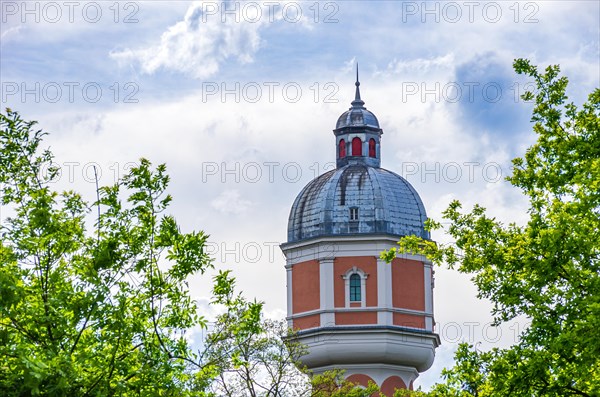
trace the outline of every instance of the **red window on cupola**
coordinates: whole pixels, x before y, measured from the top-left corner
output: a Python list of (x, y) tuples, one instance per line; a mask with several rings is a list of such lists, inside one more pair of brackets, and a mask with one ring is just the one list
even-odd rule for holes
[(362, 156), (362, 142), (360, 138), (356, 137), (352, 139), (352, 156)]
[(372, 137), (369, 141), (369, 157), (375, 158), (376, 156), (376, 144), (374, 139)]
[(341, 139), (339, 143), (339, 158), (344, 158), (346, 155), (346, 149), (345, 140)]

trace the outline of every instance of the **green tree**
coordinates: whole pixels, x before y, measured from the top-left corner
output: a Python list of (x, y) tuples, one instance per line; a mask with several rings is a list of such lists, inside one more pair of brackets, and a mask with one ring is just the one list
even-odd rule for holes
[[(463, 213), (459, 202), (454, 201), (442, 215), (450, 224), (447, 231), (455, 240), (461, 255), (452, 247), (438, 247), (432, 242), (408, 236), (399, 242), (400, 247), (382, 254), (388, 261), (399, 252), (417, 252), (427, 255), (436, 263), (446, 263), (460, 272), (470, 274), (478, 290), (478, 297), (489, 299), (493, 304), (493, 318), (497, 325), (523, 315), (532, 323), (523, 333), (519, 342), (510, 348), (479, 352), (471, 346), (460, 346), (456, 358), (456, 366), (444, 372), (446, 383), (435, 388), (431, 395), (482, 396), (600, 396), (600, 89), (595, 89), (580, 109), (566, 100), (567, 77), (559, 77), (559, 66), (548, 66), (543, 73), (525, 59), (516, 59), (513, 66), (516, 72), (532, 77), (537, 84), (536, 92), (526, 92), (522, 99), (535, 101), (532, 120), (538, 140), (523, 156), (513, 160), (514, 170), (508, 181), (523, 192), (529, 201), (529, 219), (524, 227), (513, 223), (506, 225), (487, 215), (484, 208), (476, 205), (471, 212)], [(440, 228), (440, 224), (430, 221), (427, 225), (433, 229)]]
[(363, 388), (345, 380), (342, 371), (338, 370), (326, 372), (320, 375), (315, 375), (302, 366), (300, 359), (307, 351), (306, 347), (294, 339), (295, 333), (287, 327), (287, 321), (277, 321), (262, 319), (260, 310), (262, 304), (255, 302), (249, 302), (233, 289), (234, 283), (227, 272), (222, 272), (216, 285), (222, 284), (228, 286), (220, 291), (215, 302), (229, 308), (217, 318), (205, 341), (203, 353), (206, 361), (213, 363), (217, 375), (209, 388), (216, 396), (231, 397), (357, 397), (367, 397), (378, 391), (376, 384)]
[[(0, 193), (3, 207), (13, 215), (0, 226), (0, 396), (57, 396), (202, 395), (216, 375), (212, 364), (193, 352), (185, 334), (191, 326), (207, 324), (188, 292), (187, 277), (196, 272), (202, 273), (213, 266), (204, 249), (207, 236), (204, 232), (183, 233), (173, 217), (164, 213), (172, 199), (166, 191), (169, 180), (164, 164), (154, 168), (144, 159), (114, 186), (99, 187), (97, 202), (90, 205), (73, 191), (57, 192), (51, 188), (58, 175), (51, 152), (40, 148), (44, 132), (34, 129), (35, 122), (27, 122), (8, 108), (6, 114), (0, 114)], [(230, 278), (221, 276), (215, 286), (215, 300), (232, 287)]]
[(44, 132), (34, 129), (35, 122), (25, 122), (17, 112), (7, 109), (6, 114), (0, 113), (0, 204), (11, 214), (0, 227), (0, 396), (259, 396), (366, 397), (377, 388), (373, 385), (366, 390), (345, 381), (340, 371), (312, 377), (295, 367), (304, 348), (293, 340), (284, 323), (264, 321), (261, 317), (262, 303), (248, 300), (235, 291), (235, 282), (229, 271), (221, 271), (213, 278), (212, 303), (224, 309), (198, 351), (192, 349), (185, 332), (194, 326), (208, 327), (189, 294), (187, 280), (190, 275), (214, 268), (204, 248), (208, 235), (202, 232), (183, 233), (174, 218), (165, 212), (172, 198), (167, 194), (168, 179), (165, 164), (154, 168), (145, 158), (115, 185), (98, 188), (97, 202), (89, 204), (73, 191), (57, 192), (51, 188), (59, 176), (51, 151), (40, 149)]
[(312, 387), (310, 397), (369, 397), (373, 396), (386, 397), (385, 395), (379, 393), (379, 387), (370, 381), (367, 387), (360, 386), (346, 380), (343, 370), (334, 370), (332, 371), (328, 371), (322, 374), (314, 376), (311, 380)]

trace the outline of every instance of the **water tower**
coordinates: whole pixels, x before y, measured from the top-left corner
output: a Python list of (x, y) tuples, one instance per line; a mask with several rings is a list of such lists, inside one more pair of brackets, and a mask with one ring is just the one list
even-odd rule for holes
[(317, 374), (335, 368), (345, 369), (348, 380), (365, 385), (370, 380), (378, 384), (386, 395), (391, 396), (395, 388), (412, 388), (415, 379), (432, 365), (439, 338), (434, 332), (433, 299), (433, 272), (431, 262), (421, 255), (403, 255), (389, 264), (379, 258), (381, 251), (394, 247), (401, 236), (414, 235), (429, 239), (429, 234), (424, 228), (426, 212), (418, 193), (403, 177), (380, 167), (382, 130), (375, 115), (366, 109), (361, 98), (357, 71), (356, 94), (349, 110), (340, 115), (334, 130), (337, 168), (320, 175), (303, 188), (292, 205), (288, 226), (288, 241), (280, 246), (286, 257), (287, 283), (287, 309), (289, 325), (298, 331), (298, 340), (308, 347), (308, 353), (300, 361)]

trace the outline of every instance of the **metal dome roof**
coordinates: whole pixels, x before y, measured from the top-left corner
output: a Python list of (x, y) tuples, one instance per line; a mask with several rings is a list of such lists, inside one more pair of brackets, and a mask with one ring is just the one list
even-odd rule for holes
[(367, 126), (376, 128), (380, 128), (379, 123), (375, 115), (364, 107), (360, 108), (352, 107), (347, 111), (342, 114), (338, 119), (336, 125), (336, 129), (347, 127), (363, 127)]
[[(292, 242), (317, 237), (339, 235), (388, 234), (397, 236), (414, 235), (429, 239), (429, 232), (424, 229), (424, 223), (427, 218), (424, 206), (417, 192), (404, 178), (390, 171), (376, 167), (371, 167), (363, 163), (352, 163), (326, 173), (311, 181), (298, 195), (291, 209), (288, 225), (288, 242)], [(351, 220), (351, 208), (358, 208), (358, 220)]]

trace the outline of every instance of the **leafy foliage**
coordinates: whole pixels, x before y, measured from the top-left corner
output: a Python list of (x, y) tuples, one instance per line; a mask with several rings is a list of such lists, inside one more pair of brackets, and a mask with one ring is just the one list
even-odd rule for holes
[[(50, 189), (58, 174), (48, 150), (40, 151), (40, 145), (44, 132), (33, 130), (35, 122), (24, 122), (17, 113), (7, 109), (7, 114), (0, 114), (0, 189), (2, 204), (15, 213), (0, 226), (0, 354), (3, 358), (0, 368), (0, 394), (5, 396), (30, 395), (60, 396), (149, 395), (190, 395), (202, 389), (210, 377), (199, 370), (185, 335), (185, 330), (192, 326), (205, 324), (188, 292), (186, 278), (196, 272), (203, 272), (212, 267), (211, 260), (204, 250), (207, 235), (202, 232), (183, 233), (172, 216), (164, 214), (172, 198), (165, 192), (169, 181), (164, 164), (155, 168), (145, 159), (126, 176), (113, 186), (100, 187), (98, 203), (88, 204), (74, 191), (56, 192)], [(86, 229), (86, 221), (94, 209), (99, 209), (92, 233)]]
[[(339, 370), (335, 370), (326, 372), (320, 375), (317, 375), (312, 378), (312, 390), (311, 397), (369, 397), (375, 395), (379, 392), (379, 387), (370, 381), (367, 387), (358, 386), (355, 384), (344, 379), (344, 372)], [(385, 397), (384, 395), (380, 394), (380, 397)]]
[(262, 320), (262, 303), (248, 300), (235, 291), (235, 281), (229, 271), (221, 271), (213, 278), (212, 303), (225, 310), (208, 333), (201, 351), (193, 352), (186, 334), (190, 328), (199, 326), (207, 330), (208, 324), (189, 295), (187, 280), (190, 275), (212, 269), (212, 262), (204, 250), (208, 236), (203, 232), (183, 233), (172, 215), (165, 214), (172, 197), (166, 193), (169, 181), (164, 164), (154, 168), (145, 158), (115, 185), (98, 188), (98, 201), (89, 205), (74, 191), (56, 192), (50, 188), (59, 176), (51, 151), (39, 149), (44, 133), (33, 129), (35, 123), (23, 121), (18, 113), (9, 109), (0, 115), (0, 182), (1, 204), (13, 213), (0, 227), (0, 396), (269, 396), (358, 397), (367, 396), (377, 389), (374, 384), (365, 390), (344, 380), (341, 372), (336, 371), (311, 378), (295, 366), (305, 349), (295, 342), (284, 323)]
[[(526, 92), (522, 99), (535, 101), (532, 120), (538, 140), (521, 158), (513, 159), (514, 173), (507, 180), (529, 198), (529, 219), (526, 226), (506, 225), (487, 215), (484, 208), (476, 205), (470, 213), (462, 213), (460, 202), (454, 201), (442, 215), (450, 224), (447, 232), (456, 240), (456, 247), (438, 247), (432, 242), (413, 237), (401, 239), (399, 248), (386, 252), (381, 256), (389, 260), (399, 252), (416, 252), (427, 255), (436, 263), (445, 262), (460, 272), (472, 274), (480, 298), (488, 298), (493, 304), (493, 315), (496, 325), (524, 314), (532, 323), (524, 332), (519, 343), (509, 348), (480, 352), (466, 345), (460, 347), (456, 356), (457, 366), (444, 372), (446, 384), (437, 386), (431, 395), (470, 396), (563, 396), (568, 395), (595, 396), (600, 392), (600, 89), (594, 89), (581, 109), (566, 100), (567, 77), (559, 77), (559, 66), (549, 66), (542, 74), (528, 60), (518, 59), (513, 63), (517, 73), (531, 76), (537, 82), (537, 93)], [(440, 223), (430, 222), (431, 229), (440, 228)]]
[(239, 397), (275, 397), (279, 396), (292, 397), (369, 397), (378, 390), (376, 384), (363, 388), (345, 380), (342, 371), (338, 370), (326, 372), (320, 375), (315, 375), (302, 366), (299, 359), (307, 352), (306, 347), (294, 339), (295, 333), (289, 329), (285, 321), (264, 320), (261, 316), (262, 303), (247, 301), (233, 290), (234, 280), (230, 278), (229, 272), (220, 272), (215, 283), (215, 303), (223, 304), (229, 309), (219, 316), (205, 341), (206, 345), (203, 354), (206, 361), (213, 363), (216, 375), (210, 389), (216, 396)]

